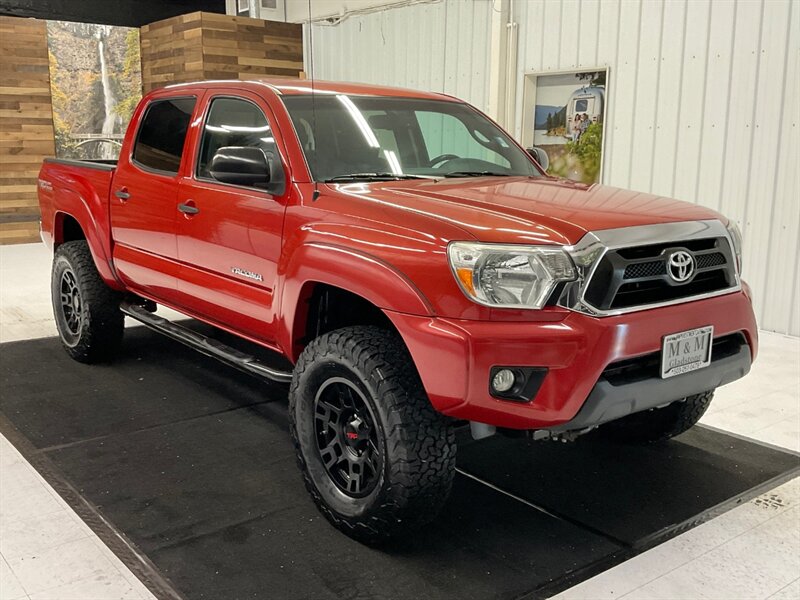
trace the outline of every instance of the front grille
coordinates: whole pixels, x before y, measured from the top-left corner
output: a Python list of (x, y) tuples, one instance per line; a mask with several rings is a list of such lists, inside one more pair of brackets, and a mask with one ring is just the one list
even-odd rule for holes
[[(633, 263), (626, 266), (623, 278), (627, 280), (629, 279), (648, 278), (666, 274), (666, 263), (664, 259), (659, 260)], [(716, 252), (708, 254), (695, 254), (697, 269), (703, 269), (726, 265), (726, 260), (725, 255), (720, 252)]]
[(702, 239), (687, 240), (676, 242), (671, 242), (630, 247), (617, 249), (617, 253), (627, 260), (650, 258), (656, 258), (661, 256), (665, 250), (679, 246), (693, 252), (697, 253), (715, 249), (718, 238), (700, 238)]
[(700, 273), (690, 282), (680, 287), (673, 286), (667, 283), (662, 279), (649, 279), (642, 281), (624, 284), (620, 286), (609, 308), (614, 309), (650, 304), (703, 294), (728, 287), (724, 272), (719, 270), (707, 273)]
[[(601, 375), (601, 379), (605, 379), (612, 385), (617, 386), (660, 377), (661, 351), (642, 356), (617, 362), (608, 366)], [(737, 354), (743, 345), (748, 344), (742, 332), (714, 338), (711, 355), (712, 362)]]
[(697, 268), (702, 269), (718, 266), (725, 265), (726, 261), (725, 255), (719, 252), (709, 254), (705, 254), (697, 255), (696, 258)]
[[(599, 262), (585, 290), (584, 300), (596, 309), (605, 310), (625, 309), (678, 300), (722, 290), (736, 285), (735, 262), (727, 239), (723, 236), (646, 245), (609, 250)], [(668, 274), (667, 259), (674, 250), (684, 250), (693, 256), (695, 265), (695, 274), (683, 283), (676, 282)]]
[(624, 274), (624, 279), (632, 279), (656, 276), (666, 274), (666, 263), (662, 260), (658, 261), (652, 261), (641, 263), (637, 263), (626, 266)]

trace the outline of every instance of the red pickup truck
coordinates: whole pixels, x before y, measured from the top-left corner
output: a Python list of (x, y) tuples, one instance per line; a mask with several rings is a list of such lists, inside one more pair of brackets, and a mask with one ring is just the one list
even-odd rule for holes
[[(38, 180), (44, 242), (54, 249), (52, 296), (58, 330), (67, 352), (79, 362), (109, 361), (122, 340), (124, 315), (254, 375), (288, 383), (291, 431), (306, 486), (319, 508), (334, 525), (357, 539), (373, 542), (432, 519), (448, 495), (455, 472), (455, 427), (469, 422), (474, 438), (505, 432), (525, 432), (534, 439), (570, 440), (592, 430), (625, 442), (651, 442), (675, 436), (695, 424), (710, 403), (715, 388), (746, 375), (757, 352), (757, 330), (748, 286), (741, 281), (741, 238), (735, 225), (714, 211), (693, 204), (600, 185), (588, 186), (545, 175), (541, 150), (525, 150), (476, 108), (441, 94), (347, 84), (294, 81), (233, 81), (176, 85), (146, 95), (135, 112), (117, 161), (46, 160)], [(153, 313), (160, 304), (247, 341), (247, 345), (225, 343)], [(282, 370), (245, 346), (278, 352), (286, 366)]]

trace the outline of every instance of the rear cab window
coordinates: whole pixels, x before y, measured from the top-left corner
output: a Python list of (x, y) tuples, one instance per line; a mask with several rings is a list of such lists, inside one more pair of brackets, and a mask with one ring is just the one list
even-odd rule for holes
[(194, 108), (197, 101), (196, 97), (181, 97), (155, 100), (150, 103), (140, 124), (133, 152), (133, 160), (137, 165), (146, 169), (176, 175), (179, 169), (189, 126)]

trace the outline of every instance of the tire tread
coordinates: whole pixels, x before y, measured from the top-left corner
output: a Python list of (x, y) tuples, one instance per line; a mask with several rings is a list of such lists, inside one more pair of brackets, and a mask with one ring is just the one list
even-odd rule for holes
[[(449, 420), (436, 412), (429, 401), (407, 349), (399, 337), (386, 330), (377, 327), (358, 326), (340, 329), (318, 337), (307, 346), (297, 363), (290, 390), (290, 428), (298, 462), (306, 487), (319, 510), (336, 527), (352, 537), (368, 543), (378, 543), (396, 535), (402, 531), (419, 527), (435, 518), (449, 495), (455, 473), (456, 444), (454, 430)], [(386, 421), (383, 425), (388, 455), (396, 458), (389, 462), (386, 476), (388, 487), (381, 497), (381, 504), (369, 512), (366, 518), (356, 519), (336, 514), (324, 501), (309, 475), (297, 433), (295, 408), (301, 394), (299, 387), (305, 371), (331, 355), (347, 359), (361, 377), (368, 378), (378, 392), (378, 399), (385, 408)]]
[[(119, 309), (121, 294), (110, 288), (101, 278), (94, 263), (94, 259), (86, 241), (79, 240), (63, 243), (56, 249), (53, 265), (53, 278), (55, 279), (59, 261), (64, 258), (75, 274), (77, 280), (85, 310), (84, 323), (78, 344), (72, 347), (67, 345), (62, 338), (62, 344), (67, 352), (74, 360), (90, 364), (110, 361), (116, 353), (122, 341), (124, 329), (124, 316)], [(54, 297), (54, 310), (59, 310), (56, 306)]]
[(714, 396), (714, 389), (702, 393), (693, 395), (662, 408), (631, 415), (604, 425), (599, 428), (599, 432), (605, 437), (622, 442), (651, 444), (665, 441), (685, 432), (695, 425), (707, 410)]

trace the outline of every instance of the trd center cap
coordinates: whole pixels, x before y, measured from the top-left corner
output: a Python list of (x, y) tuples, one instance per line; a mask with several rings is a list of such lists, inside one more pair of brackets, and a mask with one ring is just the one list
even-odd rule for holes
[(369, 427), (358, 415), (354, 415), (344, 428), (344, 436), (348, 446), (353, 447), (357, 446), (361, 442), (367, 440), (369, 437)]

